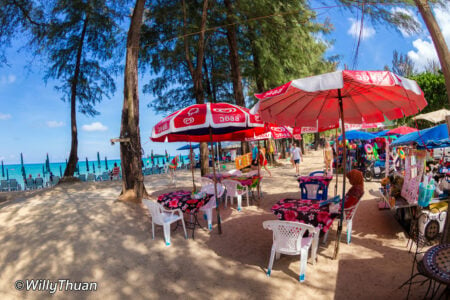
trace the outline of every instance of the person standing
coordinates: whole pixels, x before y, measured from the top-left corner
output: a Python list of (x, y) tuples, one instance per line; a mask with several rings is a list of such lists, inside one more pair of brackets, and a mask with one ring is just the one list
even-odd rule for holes
[(292, 157), (296, 170), (296, 175), (297, 177), (300, 176), (299, 167), (300, 162), (302, 157), (300, 148), (294, 143), (292, 145), (292, 151), (291, 149)]
[(252, 167), (257, 167), (258, 165), (258, 148), (256, 144), (257, 143), (252, 143)]
[(264, 151), (261, 149), (260, 148), (259, 155), (259, 160), (260, 166), (262, 166), (269, 175), (269, 177), (272, 177), (270, 172), (267, 167), (267, 160), (265, 156)]
[(327, 174), (332, 171), (333, 152), (333, 151), (328, 141), (325, 142), (325, 147), (323, 151), (324, 156), (325, 170), (325, 174)]

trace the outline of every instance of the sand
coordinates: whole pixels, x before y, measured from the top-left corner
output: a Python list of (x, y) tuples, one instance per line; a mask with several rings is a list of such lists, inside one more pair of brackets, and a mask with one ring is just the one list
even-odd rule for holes
[[(6, 202), (0, 204), (0, 299), (47, 299), (51, 296), (56, 299), (311, 299), (404, 299), (408, 288), (397, 289), (410, 275), (413, 256), (408, 252), (405, 234), (390, 210), (378, 210), (374, 190), (378, 188), (379, 182), (365, 184), (366, 191), (353, 222), (352, 244), (347, 245), (343, 234), (338, 261), (332, 259), (336, 237), (337, 219), (333, 226), (326, 245), (320, 244), (317, 264), (308, 263), (305, 282), (298, 283), (299, 256), (284, 256), (275, 261), (271, 278), (266, 275), (272, 241), (272, 232), (262, 229), (263, 220), (276, 219), (269, 209), (277, 201), (286, 197), (299, 197), (299, 188), (294, 176), (295, 172), (285, 161), (282, 166), (272, 169), (272, 176), (263, 179), (263, 197), (260, 204), (247, 207), (244, 200), (242, 212), (238, 212), (235, 207), (221, 208), (223, 235), (218, 235), (216, 225), (211, 233), (202, 228), (195, 231), (195, 239), (184, 240), (181, 228), (172, 233), (172, 246), (165, 247), (162, 228), (157, 225), (155, 240), (151, 239), (151, 223), (148, 212), (143, 206), (116, 202), (120, 189), (120, 182), (79, 183), (62, 185), (32, 193), (9, 193)], [(17, 291), (14, 286), (15, 280), (48, 279), (55, 282), (61, 279), (86, 282), (98, 282), (97, 290), (88, 292), (57, 291), (52, 295), (47, 291)], [(170, 186), (167, 175), (146, 176), (145, 186), (153, 198), (166, 191), (192, 188), (190, 171), (177, 172), (177, 187)], [(322, 152), (309, 152), (301, 166), (303, 175), (322, 168)], [(423, 297), (427, 287), (412, 286), (413, 299)], [(330, 186), (330, 194), (334, 194), (334, 180)]]

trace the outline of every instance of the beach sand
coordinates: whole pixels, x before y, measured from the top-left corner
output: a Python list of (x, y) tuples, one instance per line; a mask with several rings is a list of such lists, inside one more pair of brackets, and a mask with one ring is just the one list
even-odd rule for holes
[[(410, 275), (413, 255), (408, 253), (406, 235), (390, 210), (377, 210), (377, 197), (373, 191), (379, 187), (379, 182), (366, 183), (364, 196), (353, 222), (352, 244), (345, 243), (345, 225), (338, 260), (332, 259), (336, 237), (337, 219), (333, 226), (326, 245), (320, 244), (317, 264), (307, 264), (306, 282), (298, 283), (299, 256), (284, 256), (275, 261), (271, 277), (266, 276), (272, 242), (272, 232), (262, 228), (262, 221), (276, 219), (269, 209), (278, 200), (288, 197), (299, 197), (298, 184), (294, 176), (295, 170), (285, 161), (282, 166), (271, 170), (273, 177), (265, 177), (262, 184), (264, 193), (260, 205), (247, 206), (244, 200), (241, 213), (235, 207), (221, 208), (223, 234), (219, 236), (216, 225), (211, 233), (203, 229), (196, 229), (194, 241), (189, 230), (189, 239), (185, 241), (181, 227), (172, 233), (172, 245), (166, 248), (161, 225), (156, 227), (155, 240), (151, 239), (151, 223), (148, 211), (141, 206), (116, 201), (121, 188), (121, 182), (80, 183), (60, 185), (53, 188), (30, 193), (24, 192), (8, 194), (6, 202), (0, 204), (0, 299), (74, 299), (313, 299), (400, 299), (406, 297), (407, 287), (397, 289)], [(98, 282), (97, 292), (57, 291), (52, 295), (47, 291), (16, 291), (14, 281), (26, 279), (68, 279), (72, 281)], [(189, 171), (177, 172), (177, 187), (169, 186), (169, 178), (165, 175), (146, 176), (145, 187), (153, 198), (166, 191), (193, 188)], [(304, 175), (323, 167), (322, 151), (307, 153), (300, 169)], [(413, 299), (423, 298), (427, 286), (412, 286)], [(334, 195), (334, 180), (330, 185), (329, 195)], [(206, 223), (199, 215), (200, 223)]]

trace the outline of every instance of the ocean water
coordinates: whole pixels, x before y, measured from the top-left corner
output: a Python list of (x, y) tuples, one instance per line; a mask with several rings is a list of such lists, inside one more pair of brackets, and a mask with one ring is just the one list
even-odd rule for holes
[[(97, 160), (93, 160), (88, 161), (88, 168), (84, 159), (78, 162), (80, 174), (85, 174), (92, 173), (99, 175), (106, 171), (111, 171), (115, 162), (120, 168), (120, 160), (107, 160), (108, 165), (106, 166), (104, 160), (101, 160), (99, 165)], [(21, 186), (24, 187), (24, 183), (21, 170), (21, 164), (10, 164), (8, 165), (4, 165), (4, 176), (2, 176), (1, 165), (0, 166), (0, 179), (7, 179), (7, 172), (9, 179), (16, 179)], [(24, 164), (26, 174), (27, 178), (31, 174), (33, 178), (40, 177), (44, 178), (44, 184), (48, 181), (50, 174), (45, 171), (45, 163), (39, 164)], [(50, 163), (50, 170), (54, 176), (62, 176), (65, 170), (66, 164), (65, 162), (57, 162), (53, 163)], [(166, 159), (162, 157), (154, 158), (156, 166), (162, 167), (166, 164)], [(143, 167), (145, 168), (153, 166), (150, 158), (143, 158)], [(188, 156), (182, 156), (181, 160), (183, 160), (185, 164), (189, 163)], [(79, 172), (75, 172), (75, 177), (78, 173)], [(173, 159), (173, 156), (168, 159)]]

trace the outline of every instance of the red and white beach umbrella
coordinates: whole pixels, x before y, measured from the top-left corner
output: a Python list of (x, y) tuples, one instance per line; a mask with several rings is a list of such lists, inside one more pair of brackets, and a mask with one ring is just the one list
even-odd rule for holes
[(205, 104), (198, 104), (187, 107), (177, 111), (171, 114), (156, 124), (152, 131), (151, 141), (162, 142), (166, 141), (171, 142), (183, 141), (192, 142), (205, 142), (210, 141), (210, 134), (212, 130), (213, 141), (222, 141), (240, 138), (243, 140), (248, 137), (264, 133), (264, 125), (259, 116), (250, 113), (248, 109), (235, 105), (227, 103), (209, 103)]
[(279, 126), (272, 124), (266, 124), (265, 127), (265, 132), (262, 134), (253, 137), (249, 137), (244, 140), (248, 141), (252, 141), (265, 140), (271, 138), (276, 139), (291, 138), (293, 137), (292, 130), (291, 128), (284, 126)]
[(418, 131), (418, 129), (406, 126), (400, 126), (385, 133), (386, 136), (397, 134), (398, 135), (403, 135)]
[[(391, 120), (415, 114), (424, 108), (427, 104), (422, 91), (415, 81), (397, 75), (387, 71), (349, 71), (345, 70), (294, 80), (264, 93), (254, 95), (260, 100), (253, 111), (259, 113), (263, 121), (294, 127), (331, 128), (345, 123), (354, 124), (384, 122), (386, 117)], [(339, 243), (343, 219), (343, 209), (341, 210), (335, 254), (336, 258), (339, 250)], [(346, 170), (346, 147), (344, 147), (343, 159), (344, 171), (344, 177)], [(342, 209), (345, 195), (345, 179), (342, 194)], [(342, 134), (345, 141), (345, 125)]]
[[(264, 124), (258, 115), (251, 114), (248, 109), (235, 105), (227, 103), (207, 103), (205, 104), (195, 104), (179, 110), (171, 114), (156, 124), (152, 130), (151, 140), (155, 142), (206, 142), (244, 140), (248, 137), (253, 137), (265, 132)], [(215, 188), (215, 193), (217, 196), (214, 156), (214, 148), (211, 146), (212, 152), (213, 168)], [(221, 233), (221, 221), (219, 209), (219, 204), (216, 208), (218, 227), (219, 233)]]

